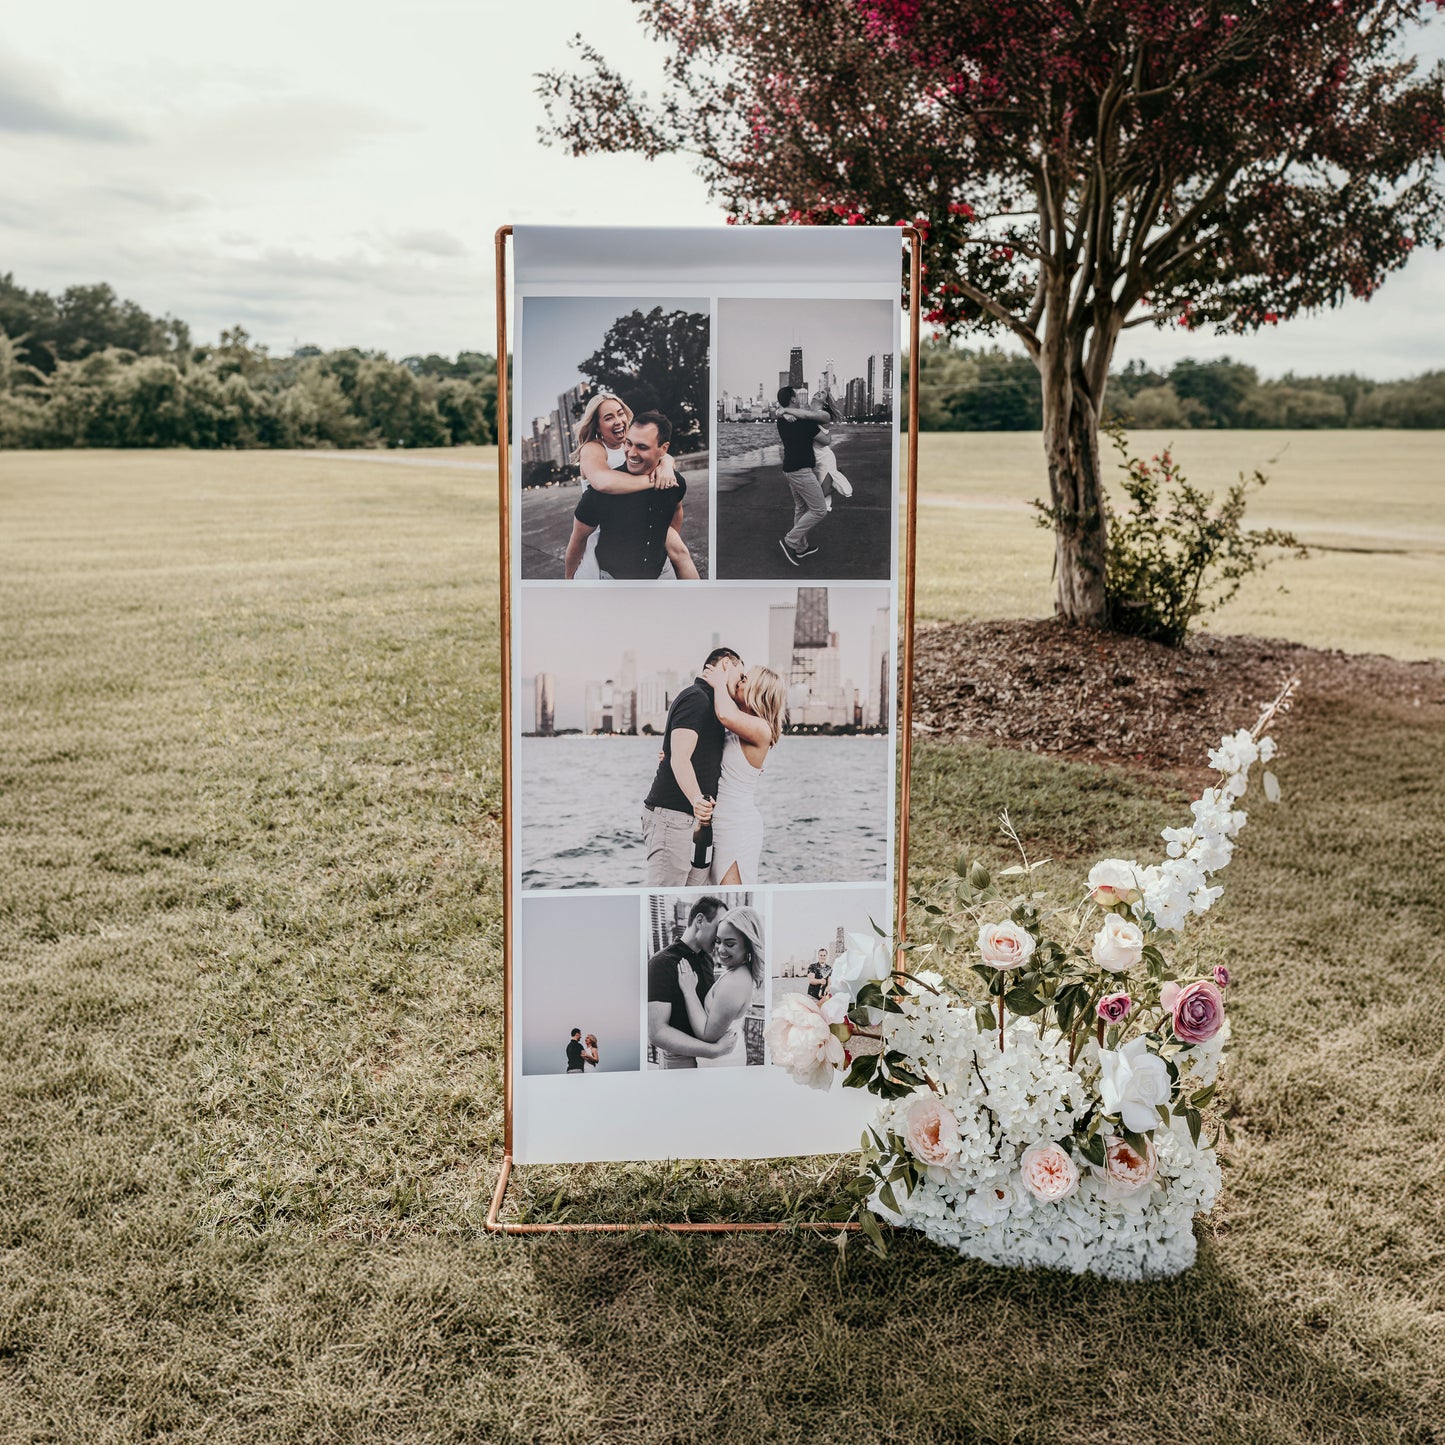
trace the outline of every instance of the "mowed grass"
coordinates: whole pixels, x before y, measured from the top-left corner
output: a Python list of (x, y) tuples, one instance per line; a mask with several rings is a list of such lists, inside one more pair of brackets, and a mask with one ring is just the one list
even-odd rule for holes
[[(1196, 1270), (1174, 1282), (1133, 1288), (965, 1265), (906, 1235), (883, 1265), (812, 1235), (494, 1239), (480, 1229), (502, 1142), (495, 472), (281, 455), (0, 454), (0, 1250), (0, 1439), (7, 1441), (898, 1441), (1428, 1441), (1438, 1438), (1445, 1308), (1441, 1154), (1445, 862), (1435, 809), (1445, 750), (1437, 727), (1364, 699), (1302, 705), (1287, 734), (1287, 806), (1252, 818), (1210, 948), (1229, 952), (1238, 976), (1231, 1098), (1238, 1138)], [(991, 834), (1002, 805), (1041, 851), (1074, 862), (1104, 849), (1146, 854), (1185, 801), (1169, 781), (998, 750), (927, 743), (916, 756), (913, 862), (923, 878)], [(521, 1171), (517, 1207), (578, 1217), (805, 1216), (840, 1166), (824, 1162)], [(925, 607), (964, 587), (979, 614), (997, 610), (968, 553), (923, 575)]]
[[(1285, 637), (1316, 646), (1413, 658), (1445, 656), (1445, 442), (1440, 432), (1341, 431), (1139, 431), (1129, 434), (1130, 453), (1148, 458), (1170, 447), (1190, 480), (1219, 495), (1242, 473), (1265, 472), (1269, 482), (1249, 503), (1248, 524), (1292, 528), (1313, 550), (1308, 561), (1288, 559), (1245, 581), (1239, 595), (1206, 622), (1211, 631)], [(932, 434), (920, 437), (920, 616), (1050, 616), (1053, 536), (1035, 525), (1026, 503), (1049, 492), (1041, 442), (1035, 433)], [(1103, 458), (1106, 474), (1117, 479), (1119, 454), (1106, 439)]]

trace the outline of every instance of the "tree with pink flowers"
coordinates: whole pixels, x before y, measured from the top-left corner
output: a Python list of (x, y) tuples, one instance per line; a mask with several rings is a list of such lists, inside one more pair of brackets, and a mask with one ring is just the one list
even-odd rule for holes
[(1044, 440), (1056, 550), (1055, 609), (1063, 620), (1098, 625), (1109, 623), (1099, 432), (1110, 362), (1122, 331), (1142, 324), (1246, 332), (1371, 293), (1421, 245), (1440, 246), (1445, 125), (1445, 66), (1422, 73), (1407, 52), (1418, 25), (1442, 0), (725, 0), (637, 0), (641, 25), (667, 52), (667, 88), (659, 100), (637, 93), (596, 46), (580, 42), (583, 72), (542, 76), (551, 136), (580, 155), (601, 151), (686, 152), (737, 222), (916, 225), (925, 237), (925, 319), (949, 334), (969, 327), (1012, 334), (1039, 368)]

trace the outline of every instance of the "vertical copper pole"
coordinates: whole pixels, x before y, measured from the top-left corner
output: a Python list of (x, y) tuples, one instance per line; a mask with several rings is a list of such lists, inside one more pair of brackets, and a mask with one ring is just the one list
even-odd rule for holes
[(916, 568), (920, 303), (921, 281), (921, 232), (910, 226), (903, 231), (910, 245), (910, 284), (908, 450), (906, 485), (906, 543), (903, 585), (903, 637), (901, 701), (899, 719), (900, 741), (899, 834), (896, 912), (897, 922), (896, 943), (902, 945), (906, 936), (906, 913), (909, 894), (908, 873), (913, 693), (914, 626)]
[(514, 920), (512, 914), (512, 764), (511, 509), (508, 386), (507, 270), (507, 240), (513, 228), (505, 224), (495, 234), (497, 348), (497, 421), (499, 517), (501, 716), (504, 996), (504, 1163), (489, 1223), (498, 1211), (510, 1168), (513, 1149), (513, 950)]

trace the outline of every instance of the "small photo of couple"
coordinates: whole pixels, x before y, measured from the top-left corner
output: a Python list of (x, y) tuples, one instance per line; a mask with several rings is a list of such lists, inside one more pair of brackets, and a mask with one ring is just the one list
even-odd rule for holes
[(886, 300), (762, 300), (722, 298), (718, 308), (717, 465), (717, 578), (794, 578), (823, 580), (880, 579), (890, 577), (896, 490), (894, 472), (897, 306)]
[(702, 299), (526, 297), (522, 309), (514, 390), (520, 476), (521, 577), (526, 580), (614, 581), (699, 580), (709, 575), (709, 301)]
[(517, 934), (522, 1013), (521, 1046), (523, 1075), (563, 1075), (581, 1078), (610, 1073), (638, 1073), (641, 1059), (641, 996), (637, 964), (640, 918), (638, 897), (578, 895), (557, 898), (526, 898), (521, 904)]
[(714, 589), (673, 595), (660, 607), (653, 592), (635, 589), (610, 597), (608, 608), (579, 614), (554, 590), (530, 595), (521, 626), (522, 688), (534, 698), (533, 728), (518, 741), (516, 838), (523, 888), (750, 886), (760, 884), (884, 879), (890, 854), (892, 757), (889, 723), (894, 678), (891, 615), (887, 588)]
[(650, 932), (647, 962), (647, 1067), (677, 1069), (759, 1066), (764, 1062), (763, 1028), (765, 1023), (766, 929), (761, 905), (749, 891), (653, 894), (648, 899)]

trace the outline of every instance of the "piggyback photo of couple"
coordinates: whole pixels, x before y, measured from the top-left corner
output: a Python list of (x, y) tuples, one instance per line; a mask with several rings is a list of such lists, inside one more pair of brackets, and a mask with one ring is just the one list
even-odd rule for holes
[(696, 590), (615, 589), (601, 605), (578, 608), (566, 589), (549, 588), (530, 595), (521, 628), (522, 735), (517, 743), (518, 857), (523, 889), (741, 886), (882, 880), (887, 874), (891, 832), (893, 626), (887, 587), (722, 587), (715, 583)]
[(698, 581), (708, 576), (709, 497), (709, 302), (690, 299), (535, 297), (524, 301), (515, 404), (519, 436), (521, 578), (586, 582)]

